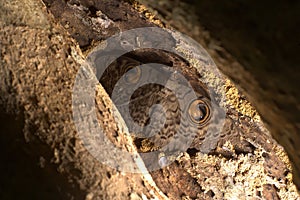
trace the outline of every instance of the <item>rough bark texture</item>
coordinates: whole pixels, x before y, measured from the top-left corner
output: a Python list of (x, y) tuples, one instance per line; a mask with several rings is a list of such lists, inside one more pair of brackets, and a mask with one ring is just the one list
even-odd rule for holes
[[(2, 124), (6, 126), (2, 128), (1, 141), (4, 161), (1, 167), (3, 173), (1, 185), (1, 199), (135, 199), (139, 199), (143, 196), (149, 198), (156, 196), (155, 192), (150, 193), (147, 184), (139, 174), (123, 174), (100, 163), (85, 149), (76, 132), (72, 119), (72, 91), (75, 77), (80, 65), (81, 52), (76, 43), (71, 39), (63, 28), (55, 22), (53, 18), (48, 14), (42, 2), (38, 1), (6, 1), (1, 6), (1, 27), (0, 31), (1, 39), (1, 105), (4, 110), (1, 114)], [(101, 97), (98, 105), (104, 112), (99, 118), (108, 128), (108, 133), (119, 132), (111, 119), (109, 125), (105, 124), (111, 115), (105, 112), (112, 104), (101, 87), (97, 90)]]
[[(257, 146), (256, 151), (246, 154), (236, 154), (228, 158), (191, 152), (184, 153), (171, 167), (152, 173), (155, 183), (149, 175), (121, 173), (100, 163), (87, 152), (77, 134), (72, 119), (72, 91), (75, 77), (83, 58), (81, 51), (87, 52), (100, 41), (119, 31), (163, 23), (153, 17), (144, 7), (132, 2), (116, 1), (56, 1), (44, 0), (45, 4), (37, 0), (27, 1), (5, 1), (0, 3), (0, 35), (1, 41), (0, 70), (0, 101), (2, 109), (1, 117), (3, 123), (1, 139), (1, 148), (6, 165), (0, 165), (6, 181), (1, 183), (1, 199), (25, 198), (62, 199), (127, 199), (176, 198), (199, 199), (246, 198), (250, 196), (268, 199), (276, 198), (289, 199), (299, 198), (291, 181), (289, 164), (286, 156), (281, 148), (269, 137), (270, 143), (263, 146), (253, 138), (249, 137)], [(119, 146), (124, 146), (125, 137), (110, 111), (112, 104), (104, 89), (99, 85), (97, 89), (97, 108), (101, 111), (98, 119), (106, 129), (108, 137), (113, 135)], [(226, 88), (231, 102), (237, 109), (255, 118), (255, 111), (246, 103), (241, 106), (240, 101), (247, 102), (235, 91), (237, 90), (229, 83)], [(92, 18), (101, 17), (103, 23), (94, 24)], [(134, 149), (129, 139), (128, 147)], [(30, 177), (30, 184), (24, 182)], [(169, 183), (170, 187), (161, 184)], [(16, 171), (18, 175), (12, 176)]]

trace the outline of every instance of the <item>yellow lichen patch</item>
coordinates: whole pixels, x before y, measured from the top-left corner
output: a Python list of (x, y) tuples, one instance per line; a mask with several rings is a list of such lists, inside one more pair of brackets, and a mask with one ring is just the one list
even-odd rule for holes
[(289, 159), (286, 153), (283, 148), (284, 147), (279, 146), (275, 146), (274, 151), (276, 155), (281, 159), (279, 160), (282, 160), (288, 168), (290, 170), (292, 169), (291, 165), (289, 161)]
[(236, 110), (244, 115), (251, 117), (253, 120), (257, 121), (261, 121), (260, 117), (257, 112), (246, 98), (240, 94), (238, 90), (229, 79), (226, 79), (225, 82), (226, 100), (227, 100), (229, 105), (235, 108)]
[(160, 27), (165, 27), (161, 20), (160, 20), (145, 6), (134, 0), (130, 0), (130, 2), (135, 10), (136, 10), (140, 13), (144, 15), (150, 22), (155, 24), (159, 26)]
[(286, 185), (280, 185), (278, 193), (281, 198), (284, 199), (295, 199), (299, 200), (300, 199), (298, 194), (296, 186), (293, 183), (293, 174), (291, 173), (292, 167), (290, 163), (287, 155), (282, 146), (276, 146), (274, 149), (274, 151), (279, 158), (283, 161), (290, 171), (286, 176), (287, 181)]

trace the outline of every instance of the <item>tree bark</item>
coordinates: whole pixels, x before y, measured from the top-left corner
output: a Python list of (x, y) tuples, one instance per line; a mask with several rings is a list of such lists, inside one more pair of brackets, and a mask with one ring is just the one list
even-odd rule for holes
[[(1, 58), (0, 79), (2, 112), (1, 147), (4, 161), (1, 165), (3, 176), (1, 183), (1, 199), (129, 199), (154, 198), (159, 195), (147, 180), (139, 174), (124, 174), (98, 162), (84, 147), (76, 131), (72, 118), (72, 94), (74, 81), (81, 62), (83, 58), (81, 51), (76, 43), (46, 10), (46, 8), (41, 1), (9, 1), (1, 2), (1, 27), (0, 31), (1, 43)], [(101, 86), (98, 91), (101, 95), (100, 107), (109, 108), (111, 101)], [(112, 115), (103, 109), (106, 119), (101, 118), (103, 123)], [(113, 126), (107, 131), (110, 133), (119, 131)], [(111, 125), (114, 123), (112, 117)]]
[[(225, 188), (219, 193), (214, 193), (215, 189), (201, 189), (193, 195), (204, 197), (233, 197), (236, 190), (226, 190), (225, 174), (221, 171), (228, 169), (220, 164), (246, 166), (250, 160), (260, 171), (269, 170), (273, 177), (280, 177), (285, 180), (283, 186), (279, 186), (281, 191), (288, 190), (289, 197), (297, 197), (289, 176), (289, 170), (288, 161), (281, 148), (270, 138), (271, 142), (265, 148), (274, 149), (274, 154), (255, 155), (253, 163), (248, 156), (241, 155), (237, 157), (237, 162), (232, 159), (219, 158), (215, 155), (198, 155), (198, 160), (193, 160), (196, 169), (181, 163), (185, 160), (189, 160), (187, 154), (175, 163), (185, 167), (182, 173), (177, 174), (179, 168), (174, 165), (167, 171), (156, 172), (157, 175), (123, 173), (98, 162), (85, 148), (77, 133), (72, 116), (72, 94), (76, 75), (87, 53), (101, 41), (118, 32), (133, 28), (149, 26), (165, 26), (162, 22), (156, 18), (149, 17), (150, 13), (142, 6), (132, 1), (68, 1), (45, 0), (43, 4), (40, 0), (18, 1), (6, 0), (0, 4), (0, 36), (1, 40), (0, 69), (0, 102), (2, 110), (1, 115), (2, 122), (1, 147), (5, 165), (0, 165), (4, 176), (1, 185), (1, 199), (29, 198), (44, 199), (154, 199), (177, 198), (178, 188), (184, 190), (185, 179), (197, 176), (196, 172), (203, 166), (211, 171), (207, 181), (201, 178), (194, 178), (200, 183), (207, 183), (214, 186), (214, 182), (220, 182), (220, 187)], [(113, 104), (102, 86), (98, 84), (97, 91), (97, 108), (101, 111), (98, 118), (102, 125), (107, 128), (106, 133), (109, 137), (113, 138), (117, 145), (126, 149), (134, 150), (134, 146), (131, 140), (121, 130), (120, 126), (124, 125), (119, 122), (111, 111)], [(266, 198), (272, 194), (277, 197), (276, 187), (272, 184), (260, 183), (250, 183), (262, 187), (262, 196)], [(83, 22), (92, 17), (100, 17), (106, 21), (109, 26)], [(245, 174), (246, 182), (250, 180), (251, 174), (237, 167), (236, 174)], [(164, 178), (172, 184), (167, 192), (159, 186), (165, 182)], [(176, 185), (174, 175), (178, 175), (181, 184)], [(279, 166), (277, 171), (273, 171), (272, 161)], [(236, 96), (233, 102), (241, 100), (241, 95)], [(254, 109), (249, 109), (251, 114), (255, 115)], [(236, 90), (229, 84), (228, 89)], [(88, 112), (81, 117), (88, 117)], [(123, 160), (116, 155), (116, 160)], [(263, 164), (260, 159), (266, 159)], [(188, 172), (190, 168), (194, 173)], [(279, 158), (286, 159), (282, 162)], [(281, 175), (286, 170), (287, 174)], [(219, 177), (213, 177), (217, 173)], [(10, 175), (19, 172), (14, 176)]]

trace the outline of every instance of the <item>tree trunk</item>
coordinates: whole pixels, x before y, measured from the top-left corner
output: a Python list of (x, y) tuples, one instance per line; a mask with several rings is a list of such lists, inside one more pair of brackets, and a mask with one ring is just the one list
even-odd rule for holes
[[(149, 26), (165, 26), (162, 22), (155, 18), (142, 6), (132, 1), (65, 1), (46, 0), (42, 2), (38, 0), (20, 1), (4, 0), (0, 5), (0, 35), (1, 39), (0, 70), (0, 96), (2, 128), (1, 135), (1, 146), (3, 161), (1, 167), (3, 174), (1, 182), (1, 199), (14, 199), (18, 198), (29, 199), (152, 199), (203, 198), (219, 198), (232, 197), (237, 194), (247, 196), (243, 192), (245, 185), (261, 188), (260, 193), (255, 190), (252, 194), (266, 198), (270, 196), (277, 198), (284, 196), (283, 191), (288, 191), (286, 198), (296, 198), (297, 194), (290, 178), (290, 170), (287, 158), (281, 148), (266, 133), (262, 138), (267, 137), (271, 142), (262, 147), (257, 147), (257, 152), (252, 152), (253, 160), (250, 155), (243, 154), (228, 158), (198, 153), (192, 159), (187, 153), (168, 168), (151, 173), (127, 173), (111, 168), (95, 159), (87, 150), (77, 132), (72, 113), (72, 100), (73, 88), (77, 73), (87, 53), (101, 41), (106, 39), (116, 33), (133, 28)], [(112, 114), (113, 104), (102, 85), (98, 85), (96, 89), (98, 117), (108, 136), (120, 147), (132, 151), (136, 150), (133, 141), (121, 131), (127, 128)], [(228, 187), (231, 183), (226, 182), (226, 170), (230, 170), (241, 176), (239, 180), (242, 186), (232, 189)], [(227, 83), (227, 88), (234, 102), (239, 102), (242, 98), (231, 84)], [(256, 169), (260, 171), (264, 181), (260, 182), (250, 182)], [(91, 19), (98, 17), (108, 23), (94, 24)], [(275, 184), (268, 183), (268, 177), (279, 179)], [(194, 185), (187, 181), (196, 182), (195, 187), (186, 189), (185, 185)], [(256, 116), (254, 109), (248, 108), (251, 117)], [(122, 157), (115, 153), (116, 160), (122, 162)], [(250, 164), (257, 167), (242, 171)], [(207, 175), (207, 179), (197, 176), (198, 172), (202, 175)], [(256, 145), (263, 144), (250, 137)], [(82, 118), (89, 117), (89, 113), (83, 113)], [(210, 171), (196, 171), (204, 167)], [(171, 185), (167, 188), (163, 185), (167, 183)], [(250, 105), (244, 100), (246, 107)], [(183, 163), (191, 163), (190, 167)], [(89, 126), (87, 132), (92, 131)], [(272, 166), (275, 162), (277, 167)], [(137, 166), (142, 168), (143, 164)]]

